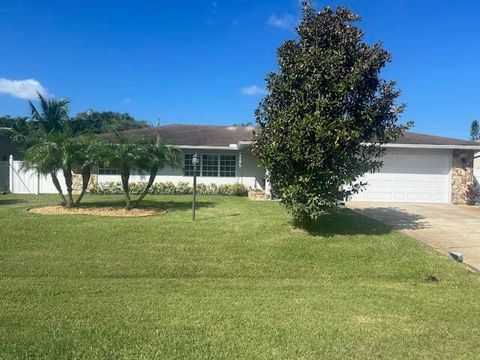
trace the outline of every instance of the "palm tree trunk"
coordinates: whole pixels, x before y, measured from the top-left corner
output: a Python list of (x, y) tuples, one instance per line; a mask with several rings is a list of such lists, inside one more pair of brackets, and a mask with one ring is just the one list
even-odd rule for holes
[(149, 180), (146, 187), (141, 194), (137, 201), (138, 202), (142, 201), (144, 198), (148, 193), (155, 180), (157, 174), (158, 168), (158, 166), (154, 166), (151, 170)]
[(72, 208), (74, 204), (72, 192), (73, 192), (73, 183), (72, 172), (70, 167), (63, 168), (63, 172), (65, 179), (67, 194), (66, 201), (67, 199), (66, 206), (68, 208)]
[(52, 180), (53, 183), (61, 199), (61, 206), (65, 206), (67, 202), (67, 201), (63, 193), (60, 183), (56, 174), (54, 171), (50, 173)]
[(81, 173), (82, 179), (82, 187), (81, 191), (76, 200), (74, 206), (78, 207), (88, 187), (91, 176), (91, 166), (87, 166), (83, 168), (82, 169), (82, 175)]
[(122, 186), (124, 193), (124, 197), (126, 205), (125, 208), (128, 210), (130, 210), (132, 206), (131, 205), (131, 201), (129, 191), (129, 181), (130, 171), (126, 169), (121, 169), (121, 176)]

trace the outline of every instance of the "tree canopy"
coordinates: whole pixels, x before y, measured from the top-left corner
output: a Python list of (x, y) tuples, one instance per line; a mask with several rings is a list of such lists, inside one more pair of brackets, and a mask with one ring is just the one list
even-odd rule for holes
[(82, 112), (73, 117), (69, 123), (72, 132), (76, 134), (81, 134), (90, 133), (95, 134), (111, 132), (117, 132), (134, 129), (145, 128), (149, 126), (147, 122), (136, 120), (134, 117), (127, 113), (122, 113), (110, 111), (101, 111), (87, 110), (89, 111)]
[(473, 141), (479, 141), (480, 139), (480, 128), (479, 124), (477, 120), (473, 120), (471, 124), (470, 133), (470, 139)]
[[(137, 129), (149, 127), (148, 122), (136, 120), (131, 114), (108, 111), (102, 112), (100, 111), (89, 110), (79, 113), (73, 117), (64, 117), (62, 121), (69, 132), (73, 135), (98, 134), (112, 132), (120, 132), (126, 130)], [(38, 131), (40, 124), (38, 120), (39, 114), (32, 113), (32, 117), (22, 117), (0, 116), (0, 128), (7, 129), (13, 129), (10, 132), (6, 131), (5, 134), (11, 137), (21, 135), (26, 136), (32, 132)], [(53, 99), (44, 99), (45, 102), (54, 101)], [(60, 114), (51, 114), (47, 116), (53, 117)], [(25, 147), (25, 143), (19, 142), (20, 146)], [(42, 106), (48, 105), (46, 104), (39, 104)], [(30, 106), (34, 105), (30, 102)]]
[(269, 170), (272, 187), (290, 211), (299, 219), (314, 219), (324, 212), (332, 209), (349, 196), (361, 190), (363, 184), (357, 182), (364, 173), (377, 170), (382, 164), (379, 159), (383, 154), (382, 144), (395, 140), (410, 124), (397, 124), (405, 105), (396, 102), (400, 94), (393, 81), (387, 81), (381, 78), (381, 71), (392, 58), (379, 42), (371, 46), (364, 42), (364, 34), (355, 24), (361, 18), (343, 6), (334, 10), (328, 7), (317, 13), (310, 3), (304, 3), (302, 19), (296, 30), (298, 37), (283, 43), (278, 50), (278, 70), (269, 74), (266, 79), (268, 92), (256, 111), (256, 119), (259, 129), (255, 134), (254, 153), (262, 166)]

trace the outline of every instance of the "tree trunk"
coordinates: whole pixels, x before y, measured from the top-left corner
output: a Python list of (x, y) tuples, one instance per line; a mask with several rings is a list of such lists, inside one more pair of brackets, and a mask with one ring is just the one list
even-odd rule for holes
[(72, 208), (74, 204), (72, 192), (73, 192), (73, 183), (72, 172), (70, 167), (67, 167), (63, 169), (63, 173), (65, 178), (66, 188), (67, 193), (66, 202), (66, 207), (68, 208)]
[(126, 169), (121, 169), (121, 176), (122, 186), (124, 193), (124, 197), (126, 205), (125, 208), (128, 210), (132, 209), (131, 202), (129, 191), (129, 181), (130, 171)]
[(156, 166), (151, 169), (150, 174), (149, 180), (146, 187), (141, 194), (137, 201), (138, 202), (142, 201), (144, 198), (148, 193), (155, 180), (157, 174), (158, 168), (158, 166)]
[(65, 206), (67, 202), (67, 201), (64, 195), (59, 181), (57, 177), (56, 172), (52, 172), (50, 173), (52, 180), (52, 181), (61, 199), (61, 206)]
[(91, 176), (91, 166), (87, 166), (83, 168), (82, 169), (82, 175), (81, 173), (82, 179), (82, 187), (81, 191), (76, 200), (74, 206), (78, 207), (88, 187)]

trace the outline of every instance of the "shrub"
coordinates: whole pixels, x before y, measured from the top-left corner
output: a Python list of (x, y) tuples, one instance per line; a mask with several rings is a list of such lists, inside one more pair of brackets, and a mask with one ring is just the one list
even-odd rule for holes
[(203, 195), (214, 195), (219, 194), (217, 185), (212, 183), (213, 184), (197, 184), (197, 193)]
[(193, 190), (187, 182), (179, 182), (176, 186), (175, 193), (178, 194), (187, 194), (192, 193)]
[(217, 188), (217, 193), (220, 195), (241, 196), (247, 196), (248, 192), (244, 185), (236, 183), (237, 184), (231, 184), (219, 185)]
[(123, 192), (120, 182), (106, 182), (104, 183), (100, 183), (93, 185), (91, 189), (90, 188), (90, 192), (94, 193), (103, 194), (122, 194)]
[(130, 193), (133, 194), (137, 194), (135, 195), (141, 194), (144, 189), (145, 189), (146, 183), (141, 183), (133, 182), (131, 183), (130, 184)]
[(207, 185), (203, 184), (197, 184), (197, 194), (201, 194), (204, 195), (209, 194), (207, 193), (208, 189)]
[[(240, 196), (248, 196), (248, 189), (242, 184), (224, 184), (220, 185), (212, 184), (197, 184), (197, 194), (202, 195), (217, 195)], [(166, 195), (181, 194), (191, 194), (193, 190), (189, 183), (185, 182), (180, 182), (175, 185), (173, 182), (158, 182), (153, 184), (150, 190), (150, 194)], [(122, 194), (123, 192), (120, 182), (108, 182), (104, 183), (95, 184), (90, 190), (91, 193), (102, 194)], [(147, 184), (143, 182), (130, 182), (130, 194), (140, 194)]]
[(174, 194), (176, 193), (176, 189), (175, 184), (174, 184), (171, 182), (166, 182), (163, 190), (162, 194)]

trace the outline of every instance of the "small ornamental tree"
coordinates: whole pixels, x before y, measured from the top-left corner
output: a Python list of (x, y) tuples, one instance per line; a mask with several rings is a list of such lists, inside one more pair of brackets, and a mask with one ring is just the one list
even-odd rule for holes
[(303, 18), (297, 29), (298, 38), (284, 43), (278, 50), (278, 71), (269, 74), (266, 79), (269, 94), (262, 100), (256, 112), (256, 118), (259, 128), (255, 133), (254, 153), (260, 162), (269, 172), (269, 178), (275, 192), (280, 196), (282, 201), (298, 220), (314, 219), (323, 213), (335, 207), (351, 195), (360, 191), (363, 185), (357, 181), (365, 173), (377, 170), (382, 164), (379, 159), (384, 151), (381, 145), (394, 140), (412, 124), (401, 125), (397, 122), (405, 105), (395, 103), (400, 94), (395, 88), (395, 81), (386, 82), (379, 74), (391, 57), (378, 43), (371, 46), (363, 42), (363, 32), (353, 25), (361, 18), (343, 6), (333, 10), (328, 7), (317, 13), (310, 3), (303, 3)]
[(172, 168), (183, 168), (184, 163), (183, 154), (180, 149), (172, 146), (168, 146), (162, 142), (158, 135), (155, 141), (146, 141), (142, 146), (144, 151), (143, 155), (138, 163), (138, 169), (146, 171), (150, 174), (148, 182), (144, 189), (137, 200), (137, 202), (141, 202), (149, 192), (156, 178), (158, 171), (163, 169), (164, 167), (169, 166)]
[(114, 142), (106, 144), (105, 149), (102, 151), (104, 155), (103, 161), (107, 166), (118, 169), (121, 177), (122, 189), (124, 193), (125, 207), (128, 211), (132, 208), (132, 204), (130, 196), (130, 176), (133, 169), (138, 167), (145, 155), (145, 148), (143, 140), (138, 141), (116, 134), (117, 139)]
[(477, 141), (477, 143), (480, 139), (480, 128), (479, 124), (477, 120), (473, 120), (475, 121), (472, 121), (470, 131), (470, 137), (472, 141)]

